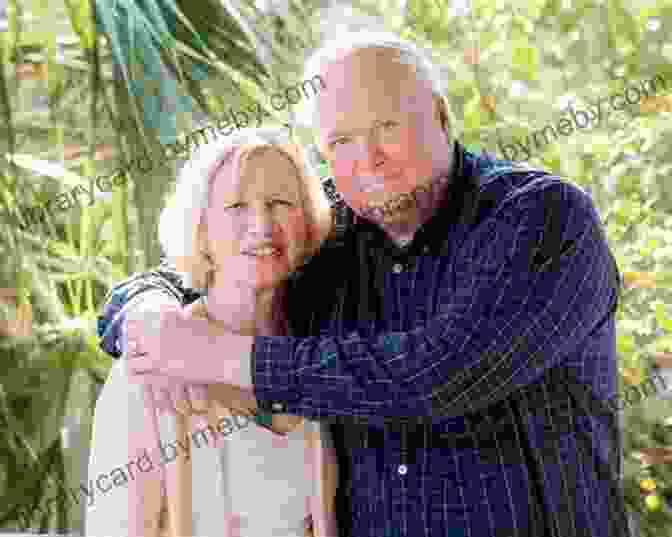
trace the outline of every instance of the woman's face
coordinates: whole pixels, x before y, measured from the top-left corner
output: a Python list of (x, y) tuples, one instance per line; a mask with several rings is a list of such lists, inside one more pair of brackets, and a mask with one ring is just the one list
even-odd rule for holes
[(267, 149), (249, 156), (242, 168), (243, 174), (232, 174), (232, 157), (218, 171), (211, 187), (210, 201), (205, 220), (208, 249), (223, 279), (234, 278), (237, 282), (259, 289), (275, 287), (284, 280), (298, 265), (306, 250), (307, 224), (299, 187), (299, 178), (293, 164), (277, 150)]

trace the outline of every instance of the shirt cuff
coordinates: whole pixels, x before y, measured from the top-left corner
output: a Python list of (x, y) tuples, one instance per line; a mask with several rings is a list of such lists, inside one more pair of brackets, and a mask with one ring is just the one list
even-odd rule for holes
[(239, 380), (239, 385), (247, 389), (254, 386), (253, 385), (251, 367), (251, 363), (253, 360), (253, 353), (249, 359), (245, 359), (240, 361)]
[(297, 339), (288, 337), (264, 336), (259, 336), (254, 339), (250, 361), (251, 377), (255, 397), (260, 411), (267, 413), (288, 413), (288, 405), (296, 402), (301, 398), (297, 388), (294, 354)]

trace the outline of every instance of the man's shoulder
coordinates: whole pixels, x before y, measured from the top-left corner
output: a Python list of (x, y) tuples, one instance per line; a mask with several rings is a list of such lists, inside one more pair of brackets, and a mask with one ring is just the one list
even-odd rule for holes
[(149, 271), (139, 272), (133, 274), (127, 278), (117, 283), (111, 288), (106, 297), (105, 302), (111, 302), (123, 305), (139, 294), (151, 290), (159, 290), (171, 295), (181, 302), (186, 303), (190, 303), (189, 296), (194, 293), (183, 286), (183, 276), (170, 265), (163, 261), (159, 266)]
[(173, 297), (182, 304), (189, 304), (200, 296), (192, 290), (183, 288), (182, 276), (169, 264), (162, 262), (160, 266), (152, 270), (134, 274), (112, 286), (104, 300), (102, 311), (97, 320), (97, 334), (100, 339), (100, 348), (115, 357), (120, 357), (120, 351), (118, 345), (119, 329), (122, 322), (126, 306), (134, 299), (140, 295), (151, 291), (158, 291)]
[[(488, 205), (485, 216), (508, 221), (514, 224), (523, 220), (541, 222), (540, 239), (533, 247), (530, 254), (533, 266), (545, 266), (548, 261), (573, 248), (572, 240), (564, 243), (562, 239), (566, 234), (575, 236), (582, 230), (590, 229), (597, 243), (606, 243), (618, 279), (618, 269), (613, 255), (609, 249), (603, 224), (596, 206), (588, 190), (570, 179), (538, 169), (505, 161), (496, 161), (494, 165), (484, 168), (478, 176), (477, 198), (480, 205)], [(533, 218), (531, 212), (535, 213)]]
[[(585, 207), (589, 206), (594, 210), (592, 199), (590, 195), (583, 187), (568, 179), (547, 171), (516, 162), (489, 159), (483, 162), (476, 168), (474, 180), (476, 193), (479, 203), (488, 202), (494, 211), (515, 205), (519, 208), (523, 207), (550, 210), (555, 214), (559, 214), (574, 204), (579, 204)], [(561, 203), (564, 207), (556, 209)]]

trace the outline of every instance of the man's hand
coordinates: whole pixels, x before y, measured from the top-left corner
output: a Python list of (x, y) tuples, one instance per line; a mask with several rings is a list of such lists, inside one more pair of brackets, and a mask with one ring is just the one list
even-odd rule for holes
[[(160, 412), (179, 412), (183, 414), (201, 414), (207, 412), (207, 387), (203, 385), (189, 385), (167, 377), (157, 377), (150, 382), (146, 377), (144, 384), (150, 388), (155, 408)], [(124, 332), (124, 339), (122, 347), (126, 355), (126, 362), (128, 366), (128, 358), (136, 356), (140, 352), (135, 342), (138, 338), (138, 332), (157, 330), (156, 322), (162, 305), (173, 304), (176, 308), (180, 304), (170, 301), (166, 304), (166, 298), (160, 294), (153, 294), (130, 309), (127, 315)], [(130, 345), (129, 342), (129, 326), (131, 327), (130, 334)]]
[(151, 387), (156, 409), (161, 413), (165, 412), (176, 413), (178, 412), (186, 415), (195, 414), (206, 414), (209, 407), (207, 385), (195, 385), (187, 384), (164, 377), (156, 377), (149, 380), (149, 378), (145, 379), (145, 384)]
[(129, 373), (136, 376), (147, 375), (164, 376), (194, 384), (205, 384), (220, 383), (236, 385), (242, 388), (251, 388), (251, 380), (241, 376), (241, 362), (250, 360), (253, 337), (232, 334), (213, 326), (207, 320), (183, 314), (182, 308), (163, 305), (152, 330), (145, 329), (145, 323), (128, 320), (128, 338), (131, 355), (129, 361)]
[[(162, 396), (161, 408), (174, 407), (184, 413), (197, 413), (206, 411), (208, 399), (213, 397), (232, 410), (249, 415), (257, 409), (248, 371), (241, 372), (241, 360), (249, 360), (253, 338), (231, 334), (211, 324), (192, 309), (183, 310), (178, 306), (162, 305), (152, 321), (127, 319), (127, 332), (129, 352), (128, 368), (130, 380), (153, 385)], [(219, 385), (212, 393), (205, 394), (203, 387), (205, 385)]]

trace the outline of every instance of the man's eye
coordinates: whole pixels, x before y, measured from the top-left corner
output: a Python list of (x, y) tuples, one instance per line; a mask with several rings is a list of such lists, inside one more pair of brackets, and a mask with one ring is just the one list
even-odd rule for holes
[(395, 121), (391, 120), (384, 122), (380, 124), (383, 130), (388, 132), (392, 131), (398, 127), (399, 123)]

